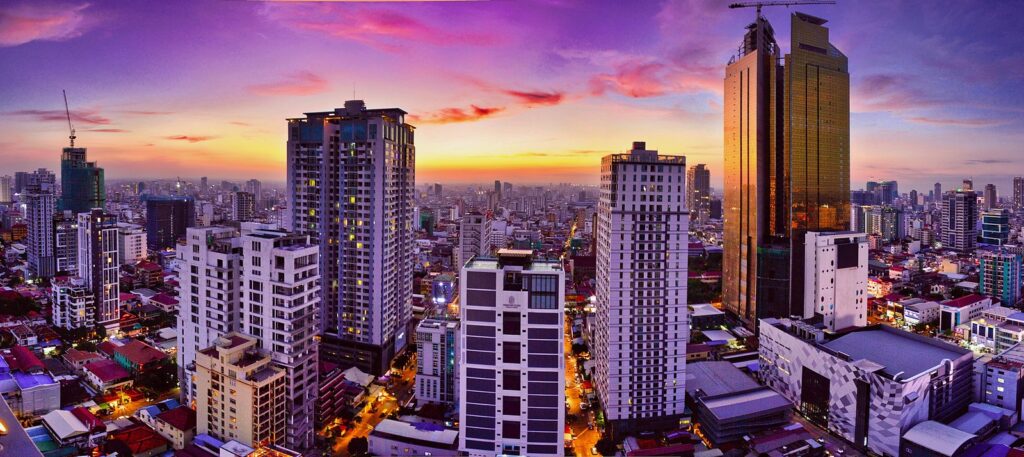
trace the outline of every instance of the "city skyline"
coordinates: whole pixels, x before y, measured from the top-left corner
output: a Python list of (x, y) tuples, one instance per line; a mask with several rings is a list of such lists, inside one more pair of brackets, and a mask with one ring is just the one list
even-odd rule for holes
[[(736, 45), (733, 33), (751, 21), (752, 10), (730, 11), (723, 2), (650, 2), (628, 6), (561, 1), (537, 1), (525, 8), (498, 1), (449, 4), (321, 4), (309, 9), (272, 2), (192, 2), (174, 5), (97, 3), (93, 4), (5, 5), (0, 30), (0, 57), (15, 64), (0, 71), (12, 83), (0, 89), (1, 166), (56, 167), (49, 154), (66, 145), (67, 129), (59, 90), (68, 89), (79, 144), (115, 178), (148, 174), (155, 166), (169, 175), (193, 175), (198, 166), (217, 176), (283, 181), (283, 117), (312, 109), (330, 109), (354, 95), (377, 106), (404, 106), (421, 139), (417, 173), (422, 182), (462, 182), (466, 177), (491, 175), (522, 183), (577, 182), (596, 184), (600, 157), (639, 137), (670, 153), (686, 155), (691, 163), (708, 163), (714, 188), (721, 188), (721, 99), (723, 68)], [(905, 189), (927, 189), (937, 180), (947, 187), (966, 174), (1008, 196), (1011, 178), (999, 170), (1011, 161), (1024, 98), (1017, 87), (1024, 59), (990, 43), (1018, 41), (1003, 5), (956, 3), (920, 11), (911, 4), (842, 2), (836, 6), (802, 6), (797, 10), (830, 19), (829, 25), (846, 31), (835, 42), (851, 59), (851, 188), (871, 178), (900, 180)], [(366, 61), (357, 74), (332, 60), (308, 58), (326, 52)], [(48, 62), (59, 62), (78, 71), (43, 73), (33, 71)], [(768, 19), (780, 23), (793, 8), (765, 11)], [(362, 20), (359, 34), (337, 26), (346, 19)], [(234, 19), (230, 27), (213, 20), (226, 14)], [(779, 30), (778, 41), (788, 42), (788, 30)], [(455, 25), (448, 17), (471, 18)]]

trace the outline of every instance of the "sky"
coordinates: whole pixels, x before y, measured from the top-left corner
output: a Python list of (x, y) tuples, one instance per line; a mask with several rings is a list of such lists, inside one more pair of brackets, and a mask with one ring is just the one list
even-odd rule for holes
[[(726, 0), (505, 0), (450, 2), (308, 2), (224, 0), (190, 1), (4, 1), (0, 6), (0, 174), (43, 167), (56, 169), (68, 135), (61, 90), (66, 88), (79, 144), (107, 171), (108, 179), (165, 177), (284, 180), (286, 118), (337, 107), (354, 96), (373, 108), (398, 107), (410, 113), (406, 120), (417, 127), (417, 182), (474, 183), (498, 179), (526, 184), (598, 182), (600, 156), (629, 149), (632, 140), (646, 141), (649, 149), (687, 156), (688, 164), (707, 163), (714, 187), (721, 184), (722, 144), (722, 91), (725, 66), (754, 15), (753, 9), (728, 9)], [(903, 192), (916, 188), (927, 192), (937, 180), (947, 189), (965, 177), (973, 177), (976, 188), (993, 182), (1005, 196), (1012, 174), (1024, 174), (1024, 34), (1019, 34), (1020, 3), (979, 1), (839, 0), (839, 4), (765, 8), (784, 52), (789, 50), (789, 15), (796, 10), (828, 19), (832, 43), (849, 57), (851, 78), (851, 170), (854, 189), (869, 179), (897, 179)]]

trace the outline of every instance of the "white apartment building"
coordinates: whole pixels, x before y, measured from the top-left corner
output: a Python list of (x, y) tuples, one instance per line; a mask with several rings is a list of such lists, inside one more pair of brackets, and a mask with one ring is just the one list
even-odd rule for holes
[(461, 324), (459, 381), (459, 450), (473, 456), (520, 455), (539, 456), (559, 456), (563, 454), (565, 418), (564, 331), (564, 273), (558, 261), (535, 258), (530, 250), (499, 250), (496, 257), (474, 257), (461, 269), (460, 292), (462, 299), (460, 310)]
[(811, 318), (817, 315), (822, 317), (824, 326), (831, 330), (838, 330), (854, 327), (864, 327), (867, 323), (867, 306), (868, 246), (866, 233), (848, 232), (809, 232), (805, 234), (804, 301), (804, 318)]
[(415, 168), (414, 128), (405, 122), (405, 112), (399, 108), (367, 109), (363, 100), (349, 100), (343, 107), (330, 111), (305, 113), (305, 117), (289, 119), (287, 144), (289, 229), (310, 236), (320, 244), (322, 256), (323, 298), (321, 328), (323, 335), (321, 345), (325, 359), (356, 366), (375, 375), (384, 374), (396, 354), (405, 348), (410, 333), (412, 265)]
[(602, 407), (615, 436), (651, 428), (677, 429), (685, 407), (685, 381), (686, 345), (689, 339), (689, 324), (687, 300), (688, 218), (685, 189), (685, 157), (662, 155), (653, 150), (646, 150), (644, 142), (634, 142), (632, 151), (603, 157), (601, 172), (601, 194), (597, 214), (597, 270), (593, 359), (597, 364), (595, 380)]
[(54, 281), (51, 292), (52, 302), (52, 320), (54, 325), (69, 330), (79, 328), (92, 328), (95, 324), (96, 311), (95, 306), (95, 298), (91, 289), (87, 288), (83, 279), (75, 277), (66, 279)]
[(490, 220), (484, 215), (477, 212), (471, 212), (464, 215), (460, 221), (459, 232), (459, 245), (457, 263), (456, 267), (460, 268), (472, 257), (478, 255), (485, 255), (489, 253), (491, 246), (491, 235), (492, 225)]
[(240, 330), (241, 239), (237, 230), (229, 227), (193, 227), (187, 229), (184, 243), (177, 245), (178, 265), (178, 330), (179, 334), (177, 358), (181, 396), (191, 403), (195, 397), (194, 377), (196, 353), (201, 349), (212, 346), (217, 338), (231, 332)]
[(459, 321), (443, 319), (427, 318), (420, 322), (416, 329), (417, 355), (417, 368), (415, 394), (418, 404), (435, 403), (455, 406), (458, 402), (457, 378), (459, 359)]
[(314, 338), (317, 334), (320, 299), (319, 247), (311, 242), (309, 237), (255, 224), (243, 224), (241, 241), (242, 257), (240, 293), (241, 301), (241, 332), (255, 337), (263, 351), (270, 355), (275, 365), (284, 369), (286, 382), (287, 433), (285, 445), (293, 450), (310, 449), (314, 443), (314, 408), (318, 395), (318, 380), (317, 376), (318, 348)]
[(93, 209), (92, 211), (78, 214), (78, 275), (84, 279), (84, 284), (94, 293), (96, 314), (95, 323), (104, 326), (109, 333), (115, 333), (119, 327), (120, 311), (118, 247), (118, 236), (115, 215), (107, 213), (100, 209)]
[(66, 273), (67, 275), (74, 276), (78, 274), (78, 224), (77, 215), (69, 211), (64, 211), (56, 213), (53, 220), (54, 229), (54, 245), (55, 275), (59, 273)]
[(118, 235), (119, 257), (119, 264), (123, 265), (132, 263), (146, 258), (148, 254), (145, 230), (139, 225), (127, 223), (117, 223)]

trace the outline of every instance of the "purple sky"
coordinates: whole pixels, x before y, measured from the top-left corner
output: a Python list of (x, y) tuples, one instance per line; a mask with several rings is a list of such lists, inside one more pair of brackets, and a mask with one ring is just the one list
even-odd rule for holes
[[(412, 3), (302, 3), (214, 1), (4, 2), (0, 5), (0, 158), (2, 173), (41, 167), (56, 168), (67, 135), (60, 89), (68, 89), (79, 139), (112, 178), (186, 176), (284, 180), (284, 118), (339, 106), (354, 93), (373, 107), (402, 107), (417, 127), (418, 181), (481, 182), (494, 179), (540, 183), (563, 181), (597, 183), (600, 155), (626, 149), (633, 140), (647, 140), (649, 148), (686, 155), (690, 164), (708, 163), (716, 186), (721, 180), (722, 144), (721, 90), (724, 67), (754, 12), (726, 8), (727, 1), (536, 0)], [(1006, 195), (1011, 174), (1024, 174), (1020, 156), (1024, 139), (1024, 38), (1018, 28), (1024, 13), (1015, 2), (840, 0), (840, 6), (803, 6), (799, 10), (828, 19), (833, 43), (849, 56), (852, 79), (852, 156), (854, 189), (870, 178), (900, 180), (902, 190), (928, 190), (936, 180), (948, 188), (965, 176), (973, 176), (977, 187), (992, 182)], [(767, 8), (784, 50), (788, 49), (788, 8)]]

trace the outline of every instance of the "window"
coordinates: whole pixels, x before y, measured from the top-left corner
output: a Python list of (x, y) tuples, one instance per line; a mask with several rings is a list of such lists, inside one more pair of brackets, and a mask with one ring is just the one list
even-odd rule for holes
[(521, 334), (521, 314), (513, 312), (505, 312), (503, 315), (503, 333), (506, 335)]
[(516, 370), (505, 370), (503, 373), (503, 388), (507, 390), (520, 390), (521, 386), (520, 371)]
[(519, 344), (512, 342), (513, 343), (506, 342), (503, 346), (503, 361), (507, 363), (519, 363), (521, 359), (521, 352)]
[(520, 415), (520, 397), (516, 396), (507, 396), (507, 395), (503, 397), (502, 408), (502, 413), (506, 415)]

